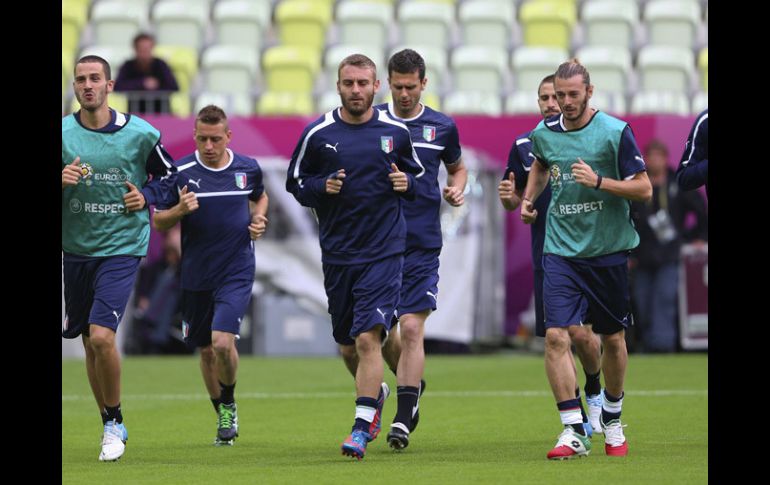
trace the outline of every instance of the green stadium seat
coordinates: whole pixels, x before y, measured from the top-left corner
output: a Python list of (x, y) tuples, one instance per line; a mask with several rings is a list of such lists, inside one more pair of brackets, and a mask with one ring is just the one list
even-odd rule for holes
[(373, 3), (368, 0), (348, 0), (340, 3), (337, 8), (336, 17), (336, 24), (338, 28), (338, 35), (340, 43), (347, 44), (362, 44), (371, 45), (379, 49), (383, 49), (389, 44), (389, 33), (390, 25), (394, 23), (393, 7), (384, 3)]
[(263, 44), (263, 38), (265, 34), (271, 27), (271, 11), (270, 0), (222, 0), (215, 4), (213, 12), (213, 24), (217, 33), (217, 44), (222, 45), (244, 45), (260, 49)]
[(654, 45), (647, 45), (640, 49), (637, 59), (637, 70), (640, 80), (640, 89), (646, 91), (674, 91), (684, 93), (689, 92), (695, 64), (694, 57), (691, 49), (683, 47)]
[(204, 51), (201, 58), (201, 70), (204, 74), (206, 91), (219, 93), (242, 94), (248, 94), (253, 91), (259, 71), (258, 53), (256, 49), (244, 46), (229, 46), (214, 45)]
[(642, 91), (636, 93), (632, 98), (630, 114), (666, 114), (689, 115), (691, 114), (688, 97), (683, 93), (675, 92), (664, 92)]
[[(593, 95), (590, 101), (590, 105), (607, 113), (617, 116), (625, 116), (627, 113), (627, 109), (625, 95), (622, 93), (606, 91), (599, 88), (597, 84), (595, 86)], [(593, 73), (591, 72), (592, 80), (593, 78)]]
[(639, 7), (635, 1), (603, 0), (592, 0), (584, 3), (582, 9), (582, 20), (585, 36), (585, 44), (590, 45), (605, 45), (630, 48), (634, 48), (634, 41), (635, 29), (639, 22)]
[(687, 47), (689, 48), (693, 46), (696, 38), (697, 28), (700, 23), (700, 7), (696, 0), (650, 0), (645, 6), (643, 16), (644, 22), (647, 28), (649, 43), (655, 45), (663, 45)]
[(399, 41), (406, 45), (416, 45), (433, 46), (445, 49), (452, 45), (451, 31), (454, 24), (454, 5), (449, 3), (438, 3), (425, 0), (414, 0), (401, 3), (398, 8), (398, 21), (400, 29)]
[(162, 0), (154, 5), (152, 13), (157, 44), (185, 46), (200, 50), (204, 43), (206, 29), (209, 22), (208, 7), (207, 2), (192, 2), (180, 0)]
[(511, 64), (514, 77), (514, 89), (519, 90), (536, 93), (542, 79), (546, 76), (555, 72), (559, 65), (569, 59), (568, 50), (554, 47), (539, 47), (521, 46), (513, 51), (511, 58)]
[(459, 46), (453, 50), (451, 60), (454, 85), (454, 89), (462, 91), (486, 91), (492, 93), (499, 93), (504, 87), (508, 73), (507, 64), (507, 52), (503, 47), (479, 46)]
[(80, 53), (78, 58), (88, 55), (96, 55), (102, 57), (109, 63), (113, 79), (116, 79), (121, 66), (125, 61), (134, 57), (134, 51), (130, 44), (121, 46), (115, 45), (91, 45), (83, 48)]
[(516, 16), (514, 3), (508, 2), (503, 2), (499, 0), (470, 0), (462, 3), (459, 8), (458, 18), (462, 29), (462, 36), (463, 44), (467, 46), (476, 45), (507, 48), (511, 42), (511, 34)]
[(251, 96), (246, 93), (216, 93), (204, 91), (199, 94), (196, 99), (194, 105), (194, 114), (196, 114), (204, 107), (208, 105), (215, 105), (221, 108), (226, 112), (228, 116), (251, 116), (253, 113), (253, 104)]
[(444, 97), (444, 112), (448, 114), (472, 114), (492, 116), (499, 116), (502, 112), (502, 103), (499, 95), (495, 93), (473, 91), (473, 92), (455, 91)]
[(576, 22), (577, 14), (575, 4), (568, 2), (543, 0), (534, 2), (524, 3), (520, 8), (520, 21), (523, 34), (523, 44), (527, 46), (548, 46), (569, 49), (571, 42), (572, 29)]
[(538, 99), (536, 91), (524, 91), (520, 90), (509, 94), (506, 98), (504, 108), (506, 114), (540, 114), (540, 113), (537, 101)]
[(629, 76), (632, 71), (631, 55), (628, 49), (624, 47), (604, 46), (585, 46), (577, 51), (575, 55), (590, 73), (591, 83), (603, 91), (618, 93), (625, 93), (629, 82)]
[(108, 0), (95, 3), (91, 13), (90, 24), (93, 30), (93, 43), (100, 45), (131, 46), (134, 36), (142, 30), (146, 29), (148, 24), (148, 10), (146, 5), (128, 0)]
[(263, 93), (257, 103), (256, 110), (257, 115), (268, 116), (310, 115), (315, 113), (315, 108), (313, 102), (312, 97), (309, 93), (268, 91)]

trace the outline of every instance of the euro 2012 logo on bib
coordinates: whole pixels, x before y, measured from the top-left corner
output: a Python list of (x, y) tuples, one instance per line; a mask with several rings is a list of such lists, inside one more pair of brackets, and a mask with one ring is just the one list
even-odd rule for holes
[(80, 167), (82, 177), (84, 181), (87, 186), (91, 186), (93, 183), (92, 179), (94, 171), (91, 165), (87, 163), (83, 163)]
[(550, 166), (550, 180), (552, 189), (560, 188), (562, 184), (561, 172), (559, 166), (555, 163)]

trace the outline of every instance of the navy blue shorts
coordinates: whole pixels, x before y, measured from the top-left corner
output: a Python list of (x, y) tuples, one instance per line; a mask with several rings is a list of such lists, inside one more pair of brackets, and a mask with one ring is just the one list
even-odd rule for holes
[(182, 290), (183, 336), (188, 348), (205, 347), (211, 345), (211, 333), (215, 330), (234, 334), (239, 338), (240, 323), (248, 307), (252, 292), (253, 280), (249, 279), (241, 279), (225, 282), (215, 290), (194, 291), (188, 290)]
[(409, 313), (418, 313), (429, 309), (435, 311), (437, 307), (439, 256), (441, 252), (441, 248), (435, 249), (408, 248), (404, 255), (404, 263), (401, 289), (397, 315), (403, 315)]
[(76, 338), (81, 335), (90, 336), (89, 324), (94, 324), (116, 330), (124, 314), (127, 303), (133, 288), (141, 257), (134, 256), (113, 256), (97, 258), (84, 258), (80, 261), (63, 260), (63, 270), (65, 290), (65, 320), (62, 336), (69, 339)]
[(632, 321), (628, 277), (628, 268), (626, 263), (609, 266), (599, 266), (591, 265), (577, 259), (569, 259), (551, 254), (544, 254), (543, 264), (545, 276), (544, 281), (545, 327), (565, 327), (587, 323), (593, 324), (593, 332), (601, 334), (613, 334), (626, 328)]
[(355, 337), (379, 325), (383, 326), (383, 342), (391, 327), (393, 314), (398, 304), (402, 280), (403, 256), (400, 254), (372, 262), (353, 265), (337, 265), (323, 264), (324, 282), (333, 328), (333, 337), (338, 344), (353, 345)]
[(536, 317), (535, 326), (535, 335), (539, 337), (545, 337), (545, 318), (543, 294), (544, 276), (544, 271), (535, 269), (534, 272), (534, 285), (535, 307), (535, 313)]

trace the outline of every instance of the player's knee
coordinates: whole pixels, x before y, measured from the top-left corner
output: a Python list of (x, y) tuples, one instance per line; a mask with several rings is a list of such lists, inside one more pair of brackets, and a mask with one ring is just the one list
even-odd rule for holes
[(206, 363), (211, 363), (215, 361), (216, 355), (212, 346), (208, 344), (208, 346), (200, 348), (200, 352), (201, 360)]
[(215, 354), (220, 355), (225, 355), (229, 354), (232, 350), (234, 346), (234, 339), (228, 334), (224, 333), (220, 333), (217, 335), (212, 335), (212, 347)]
[(611, 353), (624, 352), (626, 348), (625, 337), (625, 331), (621, 331), (616, 333), (602, 336), (602, 342), (605, 352)]
[(375, 351), (379, 351), (381, 344), (380, 333), (379, 329), (374, 330), (362, 333), (356, 338), (356, 343), (355, 348), (358, 354), (358, 355), (367, 354)]
[(100, 327), (92, 326), (89, 339), (89, 343), (92, 350), (96, 353), (103, 353), (112, 350), (115, 346), (115, 333), (110, 329)]
[(553, 352), (563, 352), (568, 350), (570, 346), (570, 339), (569, 334), (566, 329), (554, 328), (550, 328), (546, 330), (545, 342), (546, 350)]
[(423, 332), (422, 323), (417, 319), (406, 319), (401, 326), (401, 336), (402, 342), (406, 345), (414, 345), (422, 341)]

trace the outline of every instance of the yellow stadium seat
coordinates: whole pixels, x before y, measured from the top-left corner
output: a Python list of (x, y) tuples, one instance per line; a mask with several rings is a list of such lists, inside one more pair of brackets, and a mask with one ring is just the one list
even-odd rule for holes
[(320, 68), (320, 60), (314, 48), (281, 45), (269, 48), (263, 53), (262, 63), (266, 85), (268, 91), (283, 91), (307, 93), (312, 93), (314, 85), (315, 77)]
[(268, 91), (263, 93), (258, 102), (256, 108), (256, 114), (264, 116), (306, 115), (310, 115), (315, 112), (312, 97), (309, 93)]
[(88, 8), (89, 0), (62, 0), (62, 49), (71, 52), (75, 52), (80, 40), (80, 34), (87, 21)]
[(318, 54), (325, 44), (326, 31), (332, 19), (332, 6), (324, 2), (308, 0), (287, 0), (278, 4), (275, 10), (275, 20), (278, 30), (281, 44), (286, 45), (312, 47)]
[(171, 94), (170, 101), (170, 106), (172, 114), (178, 117), (187, 117), (191, 115), (191, 103), (190, 98), (187, 92), (176, 92)]
[(522, 4), (520, 11), (520, 20), (523, 32), (524, 46), (549, 46), (569, 49), (571, 41), (572, 29), (577, 20), (576, 7), (571, 3), (558, 1), (554, 2), (545, 0)]
[(701, 78), (702, 86), (704, 91), (708, 92), (708, 47), (704, 47), (701, 51), (698, 57), (698, 67), (701, 73)]

